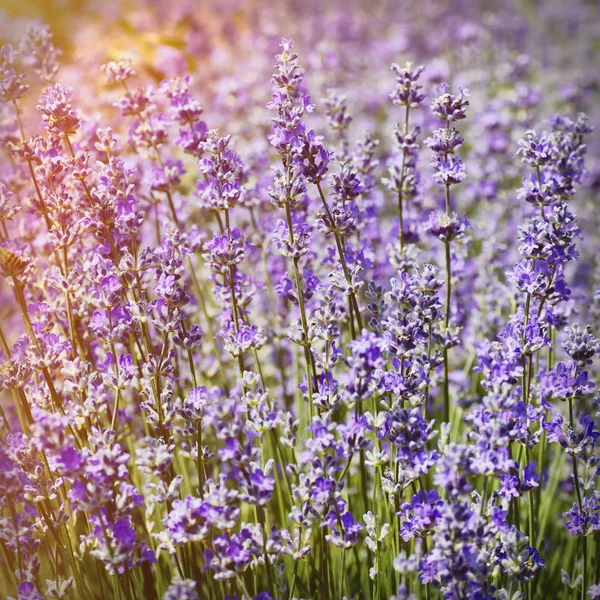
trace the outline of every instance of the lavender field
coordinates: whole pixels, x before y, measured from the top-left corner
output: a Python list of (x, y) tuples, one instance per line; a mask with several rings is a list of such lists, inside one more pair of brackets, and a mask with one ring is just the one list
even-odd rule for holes
[(0, 0), (0, 25), (0, 600), (147, 600), (587, 600), (600, 598), (600, 6), (596, 0), (247, 0), (23, 0)]

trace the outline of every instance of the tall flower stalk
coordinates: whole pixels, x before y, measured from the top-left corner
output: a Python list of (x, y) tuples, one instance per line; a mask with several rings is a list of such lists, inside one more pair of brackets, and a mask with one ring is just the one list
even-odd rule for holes
[(389, 95), (393, 104), (404, 106), (404, 117), (402, 125), (396, 124), (395, 133), (401, 156), (400, 165), (392, 164), (390, 168), (390, 188), (397, 193), (399, 224), (399, 235), (400, 253), (403, 253), (405, 244), (405, 218), (408, 200), (416, 194), (415, 170), (417, 155), (417, 148), (416, 141), (421, 129), (416, 126), (410, 133), (409, 126), (410, 111), (419, 107), (426, 96), (419, 91), (423, 88), (418, 82), (420, 77), (424, 70), (424, 65), (413, 69), (412, 63), (408, 63), (402, 68), (394, 62), (391, 67), (395, 74), (398, 88)]
[(431, 214), (426, 226), (429, 232), (443, 242), (446, 274), (445, 315), (444, 322), (446, 339), (443, 348), (444, 370), (443, 386), (444, 392), (444, 421), (450, 422), (450, 405), (449, 374), (450, 370), (449, 357), (449, 347), (453, 344), (450, 331), (452, 292), (452, 258), (450, 245), (452, 241), (462, 238), (469, 224), (466, 218), (452, 211), (450, 187), (460, 183), (466, 178), (464, 163), (455, 153), (464, 141), (452, 124), (466, 118), (466, 107), (470, 104), (466, 99), (468, 92), (459, 88), (459, 93), (455, 95), (450, 94), (448, 84), (443, 83), (436, 89), (439, 94), (432, 102), (431, 108), (434, 115), (446, 124), (445, 128), (435, 130), (432, 137), (426, 139), (425, 143), (435, 154), (431, 164), (434, 169), (434, 178), (437, 184), (444, 186), (445, 192), (445, 212), (441, 214)]
[[(269, 193), (274, 202), (285, 211), (285, 221), (280, 223), (278, 233), (274, 239), (279, 250), (292, 261), (297, 302), (300, 312), (300, 321), (301, 333), (298, 342), (303, 348), (310, 419), (312, 420), (314, 410), (313, 401), (314, 391), (318, 389), (316, 364), (311, 349), (312, 335), (310, 331), (305, 302), (305, 288), (300, 263), (301, 258), (307, 253), (310, 240), (310, 227), (302, 217), (302, 206), (306, 201), (306, 188), (299, 168), (296, 162), (296, 155), (303, 146), (306, 128), (301, 119), (306, 111), (313, 111), (313, 106), (302, 88), (303, 75), (297, 64), (297, 55), (293, 50), (293, 41), (283, 38), (280, 45), (283, 51), (277, 56), (276, 70), (272, 78), (274, 89), (272, 100), (268, 105), (269, 110), (276, 111), (277, 117), (273, 118), (273, 130), (268, 139), (276, 149), (281, 159), (281, 169), (276, 169), (272, 187)], [(321, 161), (315, 170), (327, 169), (327, 163)]]

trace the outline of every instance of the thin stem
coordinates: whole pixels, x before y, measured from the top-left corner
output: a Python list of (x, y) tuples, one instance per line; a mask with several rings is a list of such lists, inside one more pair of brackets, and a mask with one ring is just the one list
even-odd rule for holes
[[(292, 600), (296, 585), (297, 577), (299, 562), (298, 560), (294, 560), (294, 566), (291, 585), (290, 587), (289, 600)], [(299, 531), (299, 548), (302, 544), (302, 529), (300, 526)]]
[[(574, 480), (574, 485), (580, 514), (583, 515), (583, 505), (578, 473), (577, 458), (575, 454), (571, 454)], [(585, 534), (581, 536), (582, 548), (583, 572), (583, 579), (581, 589), (581, 599), (584, 600), (587, 587), (587, 536)], [(574, 430), (574, 418), (572, 398), (570, 396), (568, 400), (569, 414), (569, 418), (571, 429)]]
[[(338, 232), (334, 230), (334, 235), (340, 261), (345, 278), (348, 285), (351, 290), (352, 278), (346, 262), (342, 242)], [(353, 289), (350, 293), (350, 300), (351, 306), (357, 321), (359, 332), (362, 332), (363, 326), (361, 315), (356, 298), (356, 294)], [(321, 200), (330, 223), (333, 223), (333, 218), (324, 195), (320, 182), (317, 182), (317, 187)], [(350, 317), (353, 318), (351, 313)]]
[[(232, 312), (235, 330), (236, 334), (239, 334), (240, 328), (239, 326), (240, 314), (235, 291), (234, 266), (230, 264), (228, 268), (230, 293), (231, 294)], [(227, 236), (230, 243), (231, 243), (231, 231), (229, 214), (229, 210), (225, 208), (225, 213)], [(243, 378), (244, 370), (244, 364), (241, 352), (237, 357), (240, 374)]]
[[(452, 276), (451, 263), (450, 242), (446, 240), (445, 245), (446, 280), (445, 315), (445, 322), (446, 335), (448, 332), (451, 302), (452, 283), (451, 280)], [(450, 405), (449, 382), (449, 349), (445, 346), (443, 350), (444, 370), (444, 380), (443, 384), (444, 390), (444, 418), (446, 422), (450, 422)]]
[[(313, 381), (312, 364), (309, 347), (309, 340), (308, 323), (305, 310), (304, 297), (299, 266), (299, 258), (292, 258), (298, 301), (301, 317), (301, 323), (303, 331), (305, 337), (303, 345), (306, 365), (307, 385), (310, 420), (312, 424), (314, 410), (313, 401)], [(286, 200), (285, 206), (289, 240), (290, 244), (294, 244), (293, 224), (289, 200)], [(313, 375), (316, 383), (316, 368)]]
[(346, 550), (344, 547), (342, 550), (342, 559), (340, 573), (340, 586), (339, 584), (340, 592), (340, 597), (339, 595), (340, 600), (344, 599), (345, 572)]
[(203, 491), (204, 481), (206, 477), (206, 472), (203, 457), (202, 426), (202, 420), (199, 420), (197, 427), (197, 459), (196, 463), (198, 478), (198, 493), (201, 499), (203, 496)]
[[(407, 149), (404, 147), (402, 155), (400, 177), (398, 193), (399, 224), (400, 251), (403, 251), (405, 243), (404, 224), (404, 207), (403, 190), (405, 175), (405, 170), (407, 153)], [(403, 129), (405, 137), (407, 135), (409, 122), (410, 104), (405, 104), (405, 117)]]

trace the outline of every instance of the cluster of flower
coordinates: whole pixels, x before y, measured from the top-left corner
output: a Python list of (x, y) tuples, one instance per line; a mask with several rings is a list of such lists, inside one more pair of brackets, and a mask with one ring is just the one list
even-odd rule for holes
[[(476, 3), (459, 18), (427, 0), (414, 13), (373, 15), (361, 5), (349, 12), (336, 1), (319, 24), (304, 6), (238, 8), (257, 31), (249, 35), (239, 23), (215, 34), (187, 4), (167, 18), (157, 2), (140, 27), (188, 27), (184, 51), (176, 43), (155, 67), (120, 57), (97, 68), (102, 94), (95, 96), (68, 54), (64, 81), (50, 27), (31, 24), (0, 57), (0, 301), (0, 570), (6, 593), (19, 600), (125, 598), (137, 600), (368, 598), (372, 600), (566, 598), (600, 598), (600, 396), (593, 383), (600, 346), (593, 329), (600, 324), (599, 215), (592, 196), (600, 189), (600, 166), (585, 155), (594, 138), (584, 110), (595, 103), (594, 88), (575, 78), (553, 99), (554, 79), (526, 51), (541, 35), (511, 8), (491, 17)], [(294, 12), (300, 41), (310, 47), (312, 29), (333, 43), (297, 54), (293, 40), (281, 38), (274, 68), (265, 69), (274, 26), (285, 28)], [(564, 31), (580, 30), (588, 52), (597, 41), (585, 27), (592, 7), (581, 1)], [(195, 55), (208, 59), (198, 82), (186, 72)], [(425, 66), (399, 65), (388, 59), (402, 54), (421, 57)], [(549, 53), (550, 66), (565, 80), (570, 64)], [(422, 21), (435, 24), (441, 34), (423, 33)], [(315, 80), (307, 80), (300, 64), (312, 65)], [(241, 65), (223, 66), (228, 51)], [(308, 87), (325, 97), (313, 104)], [(447, 83), (452, 76), (473, 90)]]

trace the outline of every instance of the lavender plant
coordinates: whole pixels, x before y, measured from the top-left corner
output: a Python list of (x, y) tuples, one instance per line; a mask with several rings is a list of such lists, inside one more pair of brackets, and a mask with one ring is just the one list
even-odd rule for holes
[(56, 18), (56, 40), (49, 26), (13, 18), (0, 52), (0, 579), (0, 598), (23, 600), (58, 598), (151, 600), (438, 599), (600, 598), (599, 375), (598, 152), (595, 6), (580, 0), (567, 7), (557, 0), (532, 16), (526, 2), (501, 2), (491, 13), (481, 1), (403, 3), (403, 10), (357, 2), (312, 3), (212, 3), (209, 10), (186, 2), (116, 5), (99, 19), (90, 6)]

